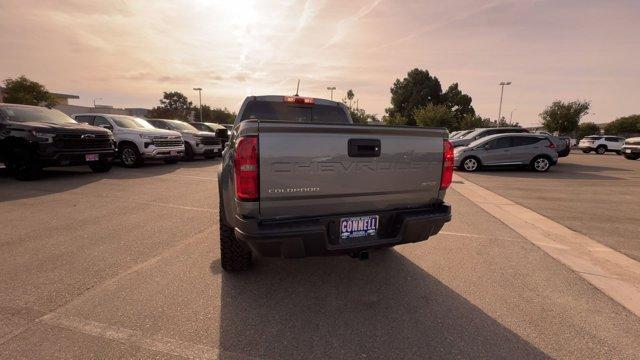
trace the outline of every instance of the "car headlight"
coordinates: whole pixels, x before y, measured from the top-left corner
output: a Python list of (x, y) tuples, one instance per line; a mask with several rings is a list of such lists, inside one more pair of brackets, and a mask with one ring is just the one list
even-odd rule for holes
[(56, 134), (33, 131), (31, 132), (34, 137), (36, 137), (36, 140), (41, 143), (49, 143), (53, 142), (53, 138), (54, 138)]

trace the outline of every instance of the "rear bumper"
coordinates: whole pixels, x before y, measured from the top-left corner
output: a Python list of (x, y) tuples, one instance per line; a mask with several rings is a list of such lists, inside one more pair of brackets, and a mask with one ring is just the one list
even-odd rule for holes
[(388, 247), (406, 243), (420, 242), (439, 232), (445, 223), (451, 221), (451, 209), (449, 204), (444, 203), (434, 207), (409, 210), (375, 213), (380, 219), (377, 235), (358, 239), (340, 239), (338, 229), (341, 218), (364, 215), (362, 214), (347, 214), (338, 216), (269, 222), (257, 225), (253, 225), (249, 222), (240, 221), (239, 226), (235, 228), (235, 234), (238, 239), (246, 243), (255, 252), (263, 256), (292, 258), (310, 256), (335, 255), (352, 253), (375, 248)]

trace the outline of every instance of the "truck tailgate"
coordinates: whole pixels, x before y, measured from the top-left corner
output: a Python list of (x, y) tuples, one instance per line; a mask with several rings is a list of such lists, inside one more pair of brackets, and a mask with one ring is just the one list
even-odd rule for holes
[(260, 164), (260, 219), (292, 218), (342, 214), (370, 213), (377, 211), (423, 207), (437, 202), (443, 162), (443, 141), (446, 130), (436, 129), (358, 125), (341, 125), (273, 122), (263, 121), (258, 124)]

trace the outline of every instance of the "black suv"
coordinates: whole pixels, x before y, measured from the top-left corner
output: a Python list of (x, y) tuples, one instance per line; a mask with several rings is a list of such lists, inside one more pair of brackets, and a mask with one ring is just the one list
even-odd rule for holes
[(110, 170), (115, 154), (115, 141), (110, 131), (101, 128), (78, 123), (60, 111), (42, 107), (0, 103), (0, 162), (4, 162), (9, 172), (21, 180), (28, 180), (38, 178), (43, 167), (60, 166), (87, 165), (95, 172), (106, 172)]

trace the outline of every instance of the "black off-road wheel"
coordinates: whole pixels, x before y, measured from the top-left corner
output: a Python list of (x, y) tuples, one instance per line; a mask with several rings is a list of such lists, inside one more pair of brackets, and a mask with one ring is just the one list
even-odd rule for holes
[[(232, 228), (225, 223), (222, 203), (220, 206), (219, 216), (221, 261), (222, 269), (228, 272), (236, 272), (248, 270), (250, 268), (252, 261), (252, 254), (248, 246), (237, 239)], [(222, 200), (220, 197), (220, 203)]]
[(623, 153), (624, 158), (630, 160), (635, 160), (640, 159), (640, 154), (629, 154), (625, 153), (624, 155)]
[(28, 181), (39, 179), (42, 175), (42, 166), (36, 155), (28, 149), (24, 148), (17, 148), (10, 156), (6, 164), (9, 174), (13, 175), (17, 180)]

